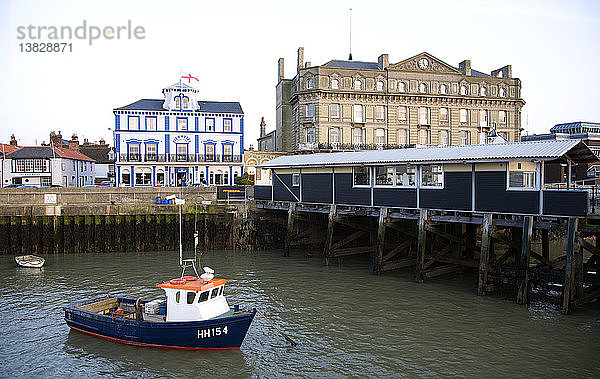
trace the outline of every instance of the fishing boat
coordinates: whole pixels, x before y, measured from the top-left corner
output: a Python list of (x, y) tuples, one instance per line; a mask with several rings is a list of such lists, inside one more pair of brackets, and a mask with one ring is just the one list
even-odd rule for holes
[[(183, 199), (177, 198), (175, 203), (179, 205), (180, 235), (180, 259), (181, 275), (156, 285), (164, 291), (164, 297), (160, 299), (146, 300), (139, 298), (106, 295), (73, 303), (64, 307), (65, 319), (68, 326), (74, 330), (118, 342), (141, 346), (182, 349), (231, 349), (240, 348), (257, 310), (240, 310), (239, 306), (230, 307), (224, 295), (226, 280), (215, 278), (213, 269), (204, 266), (204, 273), (199, 276), (196, 269), (198, 234), (194, 233), (195, 246), (193, 259), (183, 259), (181, 239), (181, 206)], [(194, 271), (195, 276), (188, 276), (184, 273), (189, 267)]]
[(24, 255), (22, 256), (17, 256), (16, 255), (15, 260), (18, 265), (22, 267), (33, 268), (40, 268), (45, 264), (45, 260), (44, 258), (32, 255)]

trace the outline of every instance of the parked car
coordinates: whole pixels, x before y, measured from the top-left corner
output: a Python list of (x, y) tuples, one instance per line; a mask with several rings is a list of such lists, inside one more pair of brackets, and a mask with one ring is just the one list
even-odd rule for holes
[(21, 185), (14, 184), (11, 184), (4, 186), (4, 188), (17, 188)]
[(112, 182), (109, 180), (104, 180), (106, 181), (101, 181), (98, 186), (103, 187), (110, 187), (112, 186)]

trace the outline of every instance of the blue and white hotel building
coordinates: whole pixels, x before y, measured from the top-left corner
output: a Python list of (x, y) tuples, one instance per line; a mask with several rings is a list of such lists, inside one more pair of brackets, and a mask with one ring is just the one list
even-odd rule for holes
[(233, 185), (235, 177), (242, 175), (243, 169), (244, 116), (240, 103), (233, 102), (197, 101), (198, 90), (185, 84), (177, 83), (162, 90), (165, 99), (143, 99), (113, 110), (115, 116), (114, 143), (116, 154), (116, 186), (182, 186), (194, 184), (213, 185)]

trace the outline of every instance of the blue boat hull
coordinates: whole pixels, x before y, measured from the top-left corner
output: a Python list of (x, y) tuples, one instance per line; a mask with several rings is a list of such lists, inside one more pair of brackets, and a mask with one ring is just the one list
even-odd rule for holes
[[(180, 322), (164, 322), (140, 321), (95, 313), (77, 308), (76, 303), (64, 307), (66, 324), (71, 328), (78, 331), (118, 342), (140, 346), (182, 349), (232, 349), (239, 348), (243, 341), (257, 310), (239, 312), (230, 317), (222, 317), (202, 321)], [(128, 301), (135, 301), (135, 299), (119, 298)]]

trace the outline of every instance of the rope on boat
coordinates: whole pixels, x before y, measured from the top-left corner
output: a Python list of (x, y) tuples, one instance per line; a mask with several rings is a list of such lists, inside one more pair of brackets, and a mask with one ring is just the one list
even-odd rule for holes
[(299, 345), (286, 334), (280, 329), (268, 318), (261, 312), (257, 309), (255, 308), (257, 313), (261, 315), (264, 319), (268, 321), (268, 323), (282, 335), (287, 341), (291, 343), (292, 346), (296, 346)]

